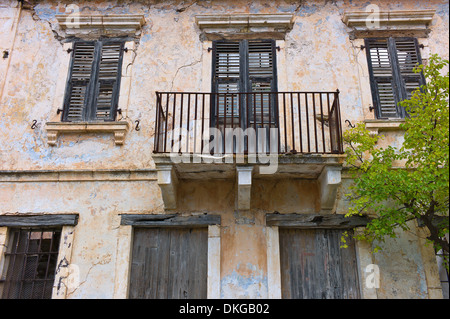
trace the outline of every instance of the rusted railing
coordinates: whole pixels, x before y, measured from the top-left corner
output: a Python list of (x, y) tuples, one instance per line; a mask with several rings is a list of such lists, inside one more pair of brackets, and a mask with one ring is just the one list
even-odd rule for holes
[[(181, 153), (200, 154), (215, 153), (213, 154), (262, 152), (293, 153), (329, 154), (343, 153), (342, 134), (339, 99), (339, 90), (331, 92), (272, 92), (226, 93), (168, 92), (156, 92), (156, 122), (154, 153)], [(243, 132), (243, 139), (239, 140), (239, 132)]]

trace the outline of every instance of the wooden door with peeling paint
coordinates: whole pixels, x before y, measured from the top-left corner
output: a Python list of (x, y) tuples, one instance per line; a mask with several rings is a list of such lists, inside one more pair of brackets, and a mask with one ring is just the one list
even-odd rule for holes
[(347, 239), (348, 248), (341, 248), (341, 238), (343, 230), (323, 229), (311, 229), (279, 228), (280, 246), (281, 278), (282, 298), (291, 299), (356, 299), (360, 297), (355, 245), (354, 240)]
[(134, 228), (134, 234), (129, 292), (129, 298), (138, 299), (205, 299), (207, 295), (207, 246), (208, 236), (207, 228), (170, 228)]

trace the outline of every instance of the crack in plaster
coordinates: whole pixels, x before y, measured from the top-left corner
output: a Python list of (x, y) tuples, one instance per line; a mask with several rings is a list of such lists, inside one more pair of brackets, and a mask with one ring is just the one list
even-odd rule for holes
[(178, 74), (180, 70), (187, 67), (191, 67), (202, 62), (203, 58), (203, 48), (201, 48), (201, 55), (199, 60), (196, 60), (192, 62), (189, 64), (183, 65), (177, 68), (177, 69), (173, 78), (171, 82), (170, 92), (172, 92), (173, 88), (174, 82), (175, 81)]
[(87, 273), (84, 280), (79, 283), (73, 290), (67, 292), (67, 297), (74, 294), (84, 283), (86, 283), (90, 273), (93, 268), (99, 265), (104, 265), (105, 263), (109, 263), (109, 261), (101, 260), (97, 262), (93, 264), (92, 264), (87, 272)]

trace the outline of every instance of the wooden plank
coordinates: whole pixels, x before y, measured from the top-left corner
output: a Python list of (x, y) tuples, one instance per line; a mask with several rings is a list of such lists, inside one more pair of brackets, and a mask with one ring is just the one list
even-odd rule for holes
[(42, 214), (38, 215), (28, 214), (19, 214), (15, 215), (0, 215), (0, 227), (36, 227), (59, 226), (73, 226), (77, 225), (78, 219), (78, 214)]
[(203, 227), (209, 225), (219, 225), (221, 221), (220, 215), (215, 215), (207, 214), (191, 216), (182, 216), (175, 214), (121, 214), (121, 225), (128, 225), (144, 227), (167, 227), (176, 226)]
[(314, 229), (280, 228), (280, 259), (282, 298), (301, 299), (335, 299), (360, 298), (355, 246), (353, 240), (347, 240), (348, 248), (341, 248), (340, 240), (343, 230), (337, 229)]
[(266, 214), (266, 225), (269, 226), (292, 227), (299, 228), (308, 228), (315, 229), (313, 228), (328, 229), (348, 229), (356, 227), (366, 226), (369, 221), (368, 217), (360, 216), (345, 217), (345, 215), (339, 214), (322, 215), (316, 214), (285, 214), (274, 213), (270, 214)]
[(182, 299), (187, 298), (191, 299), (206, 298), (207, 294), (207, 252), (208, 232), (206, 227), (184, 228), (173, 228), (167, 227), (155, 228), (139, 227), (135, 229), (130, 280), (130, 298), (154, 299)]

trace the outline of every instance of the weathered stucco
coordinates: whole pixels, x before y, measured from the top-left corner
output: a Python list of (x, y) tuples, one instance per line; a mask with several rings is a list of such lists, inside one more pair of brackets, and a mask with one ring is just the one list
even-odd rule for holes
[[(113, 298), (119, 286), (127, 284), (116, 282), (129, 264), (120, 258), (132, 232), (120, 227), (120, 214), (132, 213), (161, 214), (165, 211), (152, 157), (155, 114), (155, 91), (183, 91), (198, 92), (211, 90), (211, 54), (207, 50), (211, 43), (204, 38), (195, 22), (195, 16), (200, 14), (265, 13), (292, 13), (294, 17), (293, 29), (280, 41), (278, 80), (280, 91), (333, 91), (339, 88), (342, 121), (348, 119), (353, 123), (375, 117), (368, 109), (372, 103), (365, 51), (360, 49), (363, 40), (349, 38), (349, 29), (342, 21), (343, 12), (354, 10), (364, 11), (368, 1), (340, 1), (314, 0), (300, 1), (280, 0), (275, 2), (231, 0), (211, 1), (58, 1), (46, 0), (24, 8), (19, 15), (18, 1), (0, 0), (0, 53), (8, 49), (9, 57), (0, 59), (0, 195), (0, 213), (33, 213), (44, 214), (79, 213), (79, 221), (74, 233), (71, 260), (79, 269), (79, 284), (67, 290), (66, 298)], [(265, 213), (316, 213), (320, 211), (320, 188), (317, 179), (257, 178), (252, 182), (250, 211), (236, 211), (236, 179), (200, 180), (182, 180), (179, 186), (177, 214), (220, 213), (220, 298), (266, 298), (270, 297), (269, 276), (273, 262), (267, 251), (272, 243), (267, 241), (269, 230), (265, 223)], [(115, 145), (113, 135), (96, 133), (83, 134), (73, 133), (60, 136), (54, 147), (48, 145), (45, 123), (61, 121), (56, 109), (61, 109), (70, 57), (66, 50), (69, 45), (56, 19), (56, 15), (65, 13), (67, 5), (77, 3), (82, 14), (142, 14), (146, 21), (126, 56), (125, 72), (121, 89), (123, 108), (122, 120), (131, 124), (122, 146)], [(370, 295), (380, 298), (428, 298), (430, 289), (437, 289), (436, 284), (430, 284), (432, 262), (417, 237), (404, 232), (399, 238), (385, 242), (383, 252), (360, 259), (380, 265), (381, 287)], [(425, 45), (422, 55), (425, 61), (431, 52), (448, 58), (448, 0), (418, 1), (397, 0), (393, 1), (375, 1), (381, 10), (436, 9), (428, 38), (418, 40)], [(351, 180), (345, 176), (338, 194), (335, 213), (346, 213), (349, 205), (344, 196)], [(398, 131), (386, 132), (384, 143), (394, 145), (401, 143), (403, 135)], [(136, 120), (140, 120), (140, 131), (134, 130)], [(30, 129), (34, 119), (37, 128)]]

